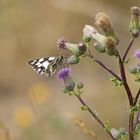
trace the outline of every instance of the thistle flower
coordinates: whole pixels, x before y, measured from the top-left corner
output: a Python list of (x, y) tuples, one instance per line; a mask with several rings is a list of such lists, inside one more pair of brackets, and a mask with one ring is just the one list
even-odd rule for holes
[(138, 50), (135, 50), (134, 55), (134, 57), (140, 60), (140, 49), (136, 49)]
[(101, 13), (97, 13), (95, 19), (95, 25), (100, 28), (102, 29), (105, 34), (105, 36), (108, 36), (106, 37), (111, 36), (113, 39), (114, 37), (114, 39), (116, 42), (117, 45), (119, 42), (118, 36), (117, 35), (112, 26), (111, 20), (109, 16), (105, 13), (103, 12), (99, 12)]
[(131, 9), (131, 20), (129, 26), (129, 30), (132, 34), (132, 36), (136, 38), (137, 37), (139, 36), (140, 28), (139, 22), (140, 8), (135, 6), (134, 5)]
[(62, 37), (58, 39), (56, 43), (58, 48), (61, 49), (65, 49), (66, 47), (66, 42), (64, 38), (65, 37)]
[(73, 90), (75, 86), (75, 84), (70, 76), (71, 72), (71, 68), (66, 67), (64, 68), (63, 68), (57, 72), (57, 79), (59, 80), (63, 80), (65, 85), (65, 88), (70, 91), (74, 91)]

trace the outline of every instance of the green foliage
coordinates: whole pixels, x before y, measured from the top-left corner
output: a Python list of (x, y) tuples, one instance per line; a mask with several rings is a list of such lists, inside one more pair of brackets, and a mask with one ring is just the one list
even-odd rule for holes
[(136, 125), (135, 134), (136, 135), (140, 135), (140, 122)]
[(119, 87), (123, 85), (123, 81), (118, 80), (117, 78), (113, 78), (111, 77), (110, 79), (115, 87), (118, 86), (119, 86)]
[(104, 124), (104, 129), (105, 131), (109, 131), (111, 127), (110, 126), (109, 121), (106, 121)]

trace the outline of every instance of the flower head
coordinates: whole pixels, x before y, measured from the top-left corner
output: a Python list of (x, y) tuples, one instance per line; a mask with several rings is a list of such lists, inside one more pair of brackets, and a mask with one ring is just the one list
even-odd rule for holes
[(62, 37), (58, 39), (56, 43), (58, 48), (61, 49), (65, 49), (66, 47), (66, 39), (65, 41), (64, 37)]
[(140, 59), (140, 49), (136, 49), (138, 50), (135, 50), (134, 55), (134, 57)]
[(71, 73), (71, 68), (66, 67), (64, 68), (63, 68), (57, 72), (57, 79), (60, 80), (64, 79), (64, 77), (69, 76)]
[(95, 25), (98, 27), (102, 29), (106, 37), (107, 36), (108, 37), (109, 36), (113, 37), (116, 42), (117, 45), (119, 43), (119, 39), (116, 32), (114, 31), (111, 21), (110, 17), (105, 13), (104, 12), (100, 12), (96, 14), (95, 21)]
[(67, 68), (63, 68), (57, 72), (57, 79), (59, 80), (63, 80), (64, 81), (65, 89), (68, 91), (73, 91), (75, 87), (75, 83), (70, 76), (71, 72), (71, 68), (65, 67)]

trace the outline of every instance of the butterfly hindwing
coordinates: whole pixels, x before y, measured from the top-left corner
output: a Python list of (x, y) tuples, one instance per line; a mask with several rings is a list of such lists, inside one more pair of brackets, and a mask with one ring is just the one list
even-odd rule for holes
[(36, 59), (28, 61), (28, 64), (38, 73), (44, 76), (50, 77), (50, 76), (54, 75), (54, 74), (59, 68), (63, 66), (63, 65), (66, 61), (66, 56), (59, 56), (57, 57), (46, 57), (38, 59)]

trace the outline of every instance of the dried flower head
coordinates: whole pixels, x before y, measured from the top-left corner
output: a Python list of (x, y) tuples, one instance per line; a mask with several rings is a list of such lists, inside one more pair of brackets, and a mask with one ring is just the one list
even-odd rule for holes
[(137, 16), (139, 16), (140, 14), (140, 8), (136, 6), (132, 6), (134, 7), (131, 7), (131, 14)]
[(66, 39), (65, 41), (64, 37), (62, 37), (58, 39), (56, 43), (57, 47), (60, 49), (65, 49), (66, 47)]
[(105, 13), (103, 12), (99, 12), (101, 13), (97, 13), (95, 19), (95, 25), (98, 27), (102, 29), (106, 36), (110, 36), (114, 38), (116, 40), (116, 44), (120, 43), (119, 42), (118, 36), (117, 35), (112, 26), (110, 17)]
[(112, 27), (111, 26), (111, 20), (109, 16), (105, 13), (103, 12), (99, 12), (101, 13), (97, 13), (95, 17), (95, 24), (96, 26), (101, 28), (106, 34), (108, 29), (109, 31)]

